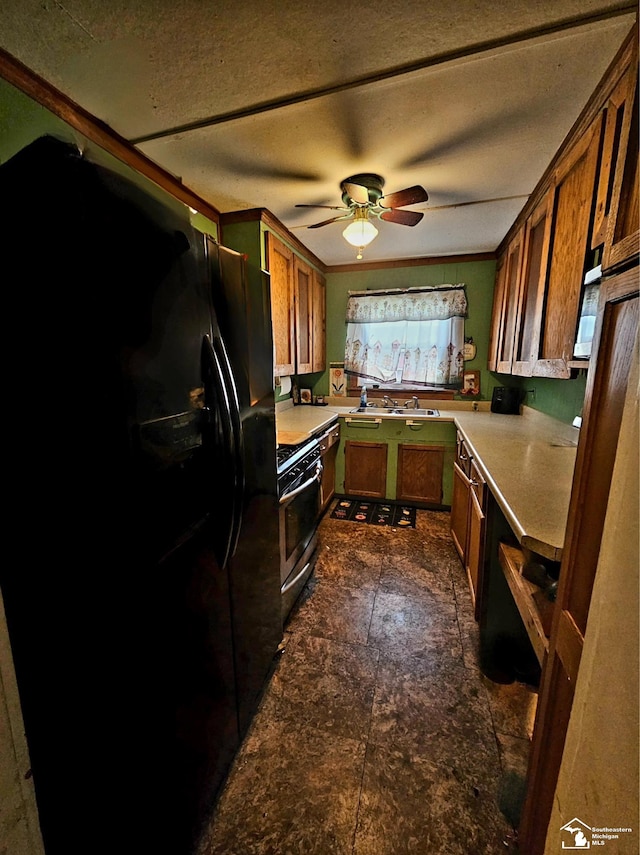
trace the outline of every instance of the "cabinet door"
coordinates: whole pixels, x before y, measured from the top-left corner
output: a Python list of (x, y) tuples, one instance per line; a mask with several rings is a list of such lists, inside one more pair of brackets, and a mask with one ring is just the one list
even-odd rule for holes
[(467, 545), (465, 559), (465, 568), (467, 573), (475, 616), (477, 620), (479, 616), (485, 545), (486, 515), (486, 483), (472, 461), (471, 477), (469, 489)]
[(498, 357), (502, 332), (503, 313), (507, 270), (507, 254), (503, 253), (497, 260), (493, 300), (492, 316), (491, 321), (487, 366), (489, 371), (497, 371)]
[(525, 224), (520, 296), (516, 322), (512, 374), (531, 377), (538, 353), (547, 272), (552, 214), (552, 192), (548, 191), (529, 217)]
[(322, 455), (323, 470), (321, 484), (321, 513), (324, 513), (335, 494), (336, 460), (339, 445), (335, 444)]
[(398, 461), (396, 498), (401, 501), (434, 504), (442, 504), (442, 481), (445, 450), (444, 446), (409, 444), (401, 443), (398, 448)]
[(599, 115), (575, 146), (568, 152), (555, 171), (553, 184), (554, 206), (551, 253), (539, 348), (539, 357), (533, 369), (533, 376), (570, 378), (569, 362), (573, 359), (573, 353), (587, 252), (590, 244), (590, 227), (603, 115)]
[(500, 373), (512, 373), (513, 350), (520, 295), (522, 247), (523, 230), (520, 230), (512, 242), (508, 246), (506, 254), (500, 326), (497, 343), (497, 362), (495, 370)]
[(370, 498), (385, 498), (387, 466), (387, 444), (347, 440), (345, 446), (345, 491), (347, 495)]
[(638, 59), (636, 50), (628, 75), (624, 80), (628, 85), (616, 112), (616, 125), (620, 130), (620, 138), (617, 155), (603, 255), (603, 270), (609, 270), (634, 260), (637, 264), (640, 248), (639, 215), (640, 206), (639, 197), (638, 153)]
[(296, 369), (298, 374), (307, 374), (313, 371), (312, 335), (313, 283), (312, 268), (298, 256), (294, 256), (295, 308), (296, 352)]
[(466, 566), (466, 556), (468, 529), (470, 480), (456, 461), (453, 468), (453, 479), (452, 502), (450, 521), (450, 529), (454, 545), (464, 566)]
[(313, 273), (312, 340), (312, 371), (317, 372), (326, 370), (326, 279), (315, 269)]
[(595, 249), (603, 245), (606, 236), (608, 219), (611, 212), (612, 194), (619, 156), (624, 154), (624, 139), (622, 135), (623, 126), (627, 125), (625, 114), (631, 110), (633, 98), (632, 74), (636, 69), (630, 69), (619, 81), (609, 96), (604, 106), (604, 123), (602, 148), (591, 242), (591, 248)]
[(272, 321), (274, 344), (274, 375), (290, 376), (294, 374), (295, 366), (294, 310), (294, 253), (272, 233), (265, 233), (270, 276)]
[(323, 468), (321, 484), (321, 514), (325, 512), (331, 500), (335, 494), (336, 468), (337, 455), (339, 446), (340, 427), (337, 423), (328, 431), (323, 436), (320, 440), (320, 445), (321, 457)]

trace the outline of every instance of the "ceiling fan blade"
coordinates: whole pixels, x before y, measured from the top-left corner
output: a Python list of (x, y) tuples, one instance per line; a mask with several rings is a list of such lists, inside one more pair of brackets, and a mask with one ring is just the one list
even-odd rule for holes
[(318, 208), (323, 209), (334, 210), (349, 211), (349, 209), (344, 206), (332, 206), (324, 205), (302, 204), (296, 204), (295, 207), (308, 208)]
[(380, 219), (391, 222), (408, 226), (416, 226), (424, 216), (423, 212), (408, 211), (399, 209), (384, 210), (380, 215)]
[(344, 182), (343, 185), (344, 190), (352, 200), (354, 203), (363, 205), (369, 203), (369, 192), (367, 188), (361, 185), (348, 182)]
[(318, 228), (334, 222), (351, 218), (351, 213), (350, 211), (348, 215), (334, 217), (329, 219), (315, 224), (309, 225), (308, 228)]
[(396, 192), (383, 197), (379, 200), (379, 204), (383, 207), (388, 208), (394, 208), (426, 202), (429, 198), (426, 190), (418, 185), (416, 185)]

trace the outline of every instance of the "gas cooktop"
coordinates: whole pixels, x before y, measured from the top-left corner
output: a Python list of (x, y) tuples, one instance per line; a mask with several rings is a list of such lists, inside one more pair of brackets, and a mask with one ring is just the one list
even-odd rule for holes
[(276, 453), (277, 467), (278, 474), (280, 474), (296, 464), (300, 460), (310, 451), (319, 446), (318, 440), (314, 437), (310, 437), (301, 443), (294, 445), (278, 445)]

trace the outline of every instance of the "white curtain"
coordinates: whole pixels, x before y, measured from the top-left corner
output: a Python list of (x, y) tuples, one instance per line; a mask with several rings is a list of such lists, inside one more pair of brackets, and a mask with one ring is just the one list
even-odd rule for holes
[(376, 291), (353, 293), (348, 298), (346, 320), (345, 373), (386, 384), (398, 383), (423, 386), (456, 387), (462, 384), (464, 333), (464, 322), (467, 312), (465, 285), (447, 285), (442, 287), (410, 289), (402, 291)]

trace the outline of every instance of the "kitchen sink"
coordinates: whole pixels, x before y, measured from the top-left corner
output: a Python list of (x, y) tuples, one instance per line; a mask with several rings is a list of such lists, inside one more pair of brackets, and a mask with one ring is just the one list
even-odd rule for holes
[(437, 409), (405, 407), (360, 407), (350, 410), (351, 413), (365, 413), (371, 415), (399, 415), (407, 417), (414, 416), (432, 416), (439, 417), (440, 413)]

